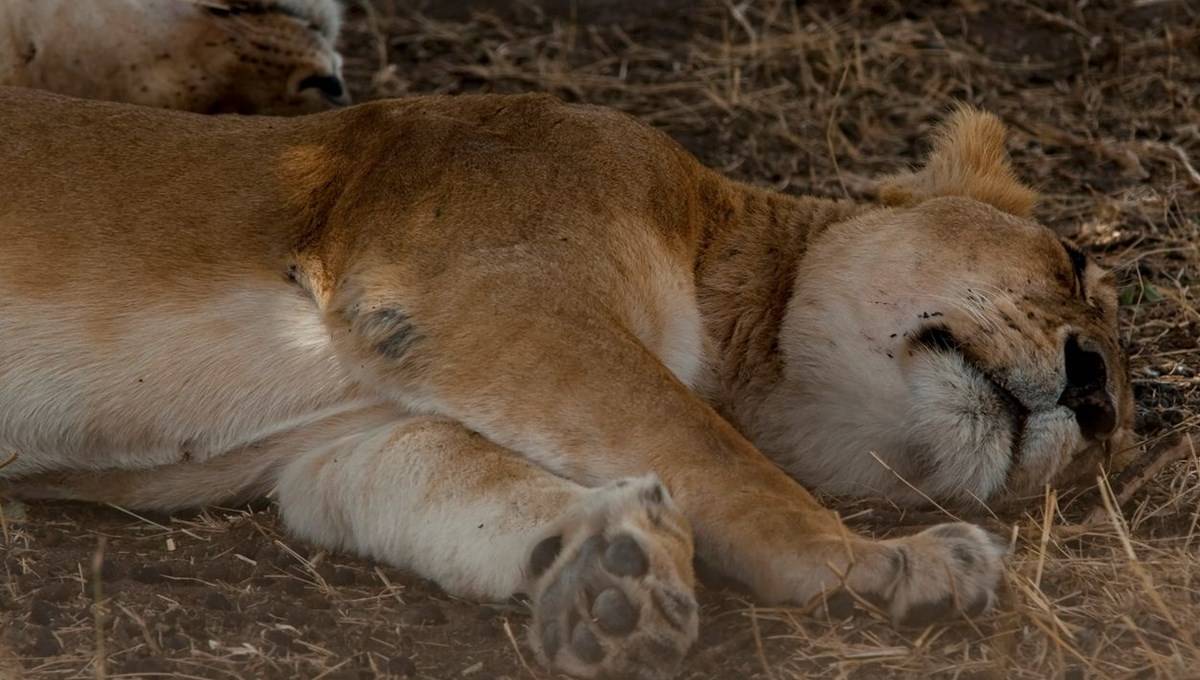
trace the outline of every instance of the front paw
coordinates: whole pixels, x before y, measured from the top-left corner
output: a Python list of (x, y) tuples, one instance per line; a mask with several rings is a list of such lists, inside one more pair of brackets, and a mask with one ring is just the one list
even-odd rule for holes
[[(896, 626), (920, 626), (961, 616), (975, 617), (991, 609), (1002, 576), (1008, 549), (997, 537), (974, 525), (965, 523), (949, 523), (936, 526), (911, 536), (880, 542), (867, 558), (851, 567), (847, 581), (855, 599), (864, 600), (887, 614)], [(841, 593), (836, 599), (846, 601), (846, 595)]]

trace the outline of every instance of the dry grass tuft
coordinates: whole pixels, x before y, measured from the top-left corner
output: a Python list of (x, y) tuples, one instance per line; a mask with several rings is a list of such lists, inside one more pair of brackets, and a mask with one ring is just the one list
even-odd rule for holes
[[(348, 76), (358, 99), (428, 93), (543, 91), (626, 110), (666, 130), (709, 164), (737, 178), (791, 192), (867, 197), (878, 179), (918, 160), (931, 125), (958, 99), (994, 111), (1014, 129), (1010, 147), (1017, 170), (1044, 196), (1037, 216), (1119, 273), (1125, 328), (1147, 460), (1110, 486), (1052, 493), (1022, 514), (982, 520), (1013, 539), (1005, 597), (995, 612), (968, 624), (900, 632), (873, 618), (833, 623), (789, 609), (758, 609), (731, 592), (706, 590), (702, 636), (684, 677), (844, 677), (1065, 678), (1196, 677), (1200, 674), (1200, 376), (1200, 117), (1200, 8), (1184, 0), (1076, 3), (966, 0), (960, 3), (868, 1), (816, 3), (659, 0), (431, 1), (423, 8), (383, 0), (353, 1), (345, 37)], [(94, 640), (104, 639), (111, 677), (535, 677), (514, 648), (526, 620), (522, 607), (488, 607), (455, 601), (409, 575), (350, 558), (313, 552), (282, 537), (271, 511), (215, 510), (188, 517), (145, 519), (105, 509), (51, 506), (29, 509), (30, 521), (7, 524), (0, 560), (0, 645), (0, 678), (18, 655), (30, 678), (95, 676)], [(939, 520), (941, 515), (857, 502), (839, 507), (853, 523), (883, 533)], [(90, 584), (103, 581), (104, 618), (92, 618)], [(88, 570), (98, 535), (108, 536), (103, 565)]]

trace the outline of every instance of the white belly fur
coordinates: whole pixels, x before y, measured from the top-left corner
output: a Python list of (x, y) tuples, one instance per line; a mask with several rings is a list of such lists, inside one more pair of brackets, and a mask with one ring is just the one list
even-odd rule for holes
[(0, 473), (11, 478), (33, 472), (72, 469), (141, 468), (190, 460), (200, 461), (339, 411), (360, 408), (374, 400), (355, 397), (355, 387), (337, 361), (315, 304), (302, 292), (282, 281), (242, 288), (188, 304), (165, 302), (114, 312), (109, 308), (102, 333), (95, 332), (96, 312), (71, 304), (32, 303), (13, 297), (0, 301), (0, 450), (0, 459), (15, 451), (19, 458)]

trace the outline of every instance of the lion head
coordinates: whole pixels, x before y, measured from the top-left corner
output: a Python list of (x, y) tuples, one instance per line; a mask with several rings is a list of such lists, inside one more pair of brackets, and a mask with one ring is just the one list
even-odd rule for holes
[(12, 36), (0, 36), (0, 85), (31, 87), (73, 96), (209, 113), (297, 114), (319, 111), (350, 102), (342, 76), (342, 57), (335, 47), (342, 13), (336, 0), (130, 0), (88, 4), (69, 0), (29, 0), (0, 4), (0, 23), (16, 25)]
[[(327, 0), (193, 0), (205, 16), (193, 45), (194, 63), (201, 64), (209, 79), (196, 90), (208, 95), (207, 112), (290, 114), (310, 113), (349, 103), (350, 99), (342, 75), (342, 58), (335, 45), (340, 23), (339, 6)], [(195, 78), (194, 72), (180, 73), (180, 78)]]
[(1085, 468), (1085, 463), (1126, 446), (1132, 423), (1132, 396), (1118, 336), (1115, 277), (1030, 216), (1037, 196), (1015, 178), (1004, 150), (1005, 128), (994, 116), (963, 107), (939, 129), (933, 150), (922, 170), (890, 177), (880, 185), (883, 206), (831, 227), (815, 237), (800, 264), (780, 337), (784, 375), (768, 397), (753, 438), (803, 483), (834, 494), (883, 496), (904, 501), (992, 502), (1038, 492), (1046, 483)]

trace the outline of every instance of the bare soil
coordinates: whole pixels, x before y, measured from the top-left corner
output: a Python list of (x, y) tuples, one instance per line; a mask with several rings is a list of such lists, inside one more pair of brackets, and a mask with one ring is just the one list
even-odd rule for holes
[[(667, 131), (707, 163), (740, 179), (794, 193), (868, 197), (877, 177), (919, 161), (927, 131), (956, 98), (998, 112), (1015, 129), (1010, 148), (1021, 174), (1043, 191), (1039, 217), (1119, 273), (1144, 458), (1112, 484), (1118, 496), (1110, 512), (1097, 489), (1061, 490), (1023, 513), (979, 520), (1013, 539), (1014, 551), (1001, 606), (978, 621), (901, 632), (868, 615), (840, 621), (785, 608), (757, 609), (735, 587), (710, 580), (702, 590), (702, 633), (683, 678), (1049, 678), (1200, 677), (1200, 460), (1195, 449), (1200, 423), (1200, 249), (1200, 5), (1178, 0), (1047, 2), (965, 0), (952, 6), (927, 0), (826, 3), (593, 0), (395, 2), (352, 2), (343, 42), (352, 91), (358, 99), (426, 93), (550, 91), (564, 98), (619, 107)], [(5, 505), (0, 527), (0, 678), (492, 678), (545, 677), (522, 642), (528, 618), (523, 602), (488, 605), (455, 600), (430, 583), (385, 565), (317, 550), (284, 536), (272, 506), (266, 504), (172, 516), (135, 516), (119, 508), (69, 504)], [(904, 532), (938, 519), (937, 512), (905, 513), (885, 504), (831, 500), (854, 524), (875, 533)]]

